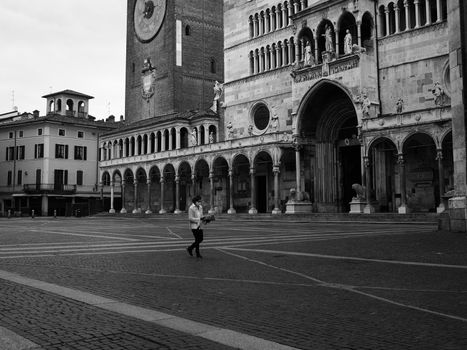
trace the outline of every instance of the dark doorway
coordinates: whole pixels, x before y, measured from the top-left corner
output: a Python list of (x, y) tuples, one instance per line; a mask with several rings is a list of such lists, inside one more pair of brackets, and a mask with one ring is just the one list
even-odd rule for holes
[(349, 204), (355, 195), (354, 191), (352, 189), (352, 185), (356, 183), (362, 184), (361, 169), (360, 152), (360, 148), (359, 144), (354, 146), (340, 147), (340, 156), (342, 168), (342, 172), (341, 176), (342, 180), (342, 201), (341, 205), (343, 212), (350, 212), (350, 206)]
[(256, 191), (256, 198), (257, 202), (256, 204), (256, 208), (259, 213), (266, 213), (267, 211), (267, 180), (266, 176), (257, 176), (256, 179), (257, 190)]

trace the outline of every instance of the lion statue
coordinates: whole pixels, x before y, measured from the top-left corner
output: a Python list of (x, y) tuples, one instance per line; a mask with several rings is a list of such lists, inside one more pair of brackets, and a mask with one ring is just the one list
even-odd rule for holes
[(353, 197), (353, 200), (366, 200), (365, 187), (357, 183), (356, 183), (352, 185), (352, 189), (355, 191), (356, 195), (357, 196)]

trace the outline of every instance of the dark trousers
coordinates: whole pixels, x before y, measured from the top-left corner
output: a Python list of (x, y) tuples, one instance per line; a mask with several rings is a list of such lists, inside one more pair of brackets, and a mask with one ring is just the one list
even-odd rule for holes
[(196, 255), (199, 256), (200, 256), (199, 246), (200, 244), (203, 240), (203, 230), (201, 229), (192, 229), (192, 232), (194, 236), (195, 240), (195, 242), (188, 248), (191, 250), (195, 249)]

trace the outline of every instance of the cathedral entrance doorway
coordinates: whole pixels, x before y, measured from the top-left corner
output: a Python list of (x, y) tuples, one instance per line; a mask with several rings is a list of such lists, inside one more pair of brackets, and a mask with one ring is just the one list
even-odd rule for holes
[(297, 131), (301, 148), (300, 155), (302, 166), (301, 172), (305, 178), (301, 182), (313, 184), (313, 193), (310, 197), (314, 200), (314, 209), (319, 212), (348, 212), (353, 193), (352, 188), (353, 183), (362, 183), (362, 167), (357, 114), (351, 97), (344, 87), (332, 81), (323, 79), (308, 91), (304, 97), (298, 110)]

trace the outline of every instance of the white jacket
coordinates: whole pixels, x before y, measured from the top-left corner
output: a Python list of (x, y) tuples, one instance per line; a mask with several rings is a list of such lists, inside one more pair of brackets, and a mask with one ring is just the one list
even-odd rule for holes
[(189, 207), (188, 216), (189, 216), (190, 228), (192, 229), (196, 229), (200, 228), (201, 224), (201, 218), (203, 215), (203, 209), (201, 205), (200, 204), (198, 208), (194, 203)]

